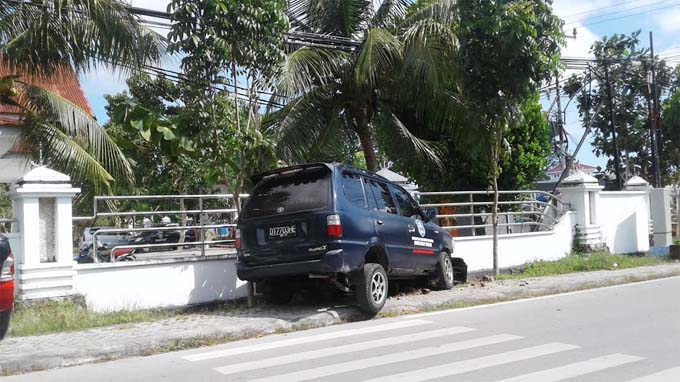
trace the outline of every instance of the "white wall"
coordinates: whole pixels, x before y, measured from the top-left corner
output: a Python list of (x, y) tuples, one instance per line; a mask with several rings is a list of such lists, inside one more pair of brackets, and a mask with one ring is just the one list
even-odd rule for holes
[(126, 309), (138, 309), (179, 306), (245, 297), (247, 292), (247, 284), (237, 278), (235, 266), (236, 260), (233, 256), (216, 256), (205, 259), (198, 258), (179, 260), (155, 260), (113, 263), (81, 264), (76, 265), (75, 289), (77, 293), (85, 296), (88, 308), (98, 311), (106, 311)]
[(618, 191), (614, 192), (600, 192), (598, 205), (597, 218), (605, 241), (611, 253), (618, 254), (641, 252), (649, 250), (649, 218), (648, 195), (646, 191)]
[[(529, 261), (538, 260), (556, 260), (564, 257), (571, 252), (573, 235), (572, 228), (575, 215), (573, 212), (567, 212), (551, 231), (506, 235), (499, 235), (499, 248), (498, 252), (499, 266), (503, 268), (521, 265)], [(454, 256), (463, 258), (468, 266), (468, 271), (488, 270), (493, 268), (492, 247), (492, 236), (480, 236), (478, 237), (468, 237), (454, 238), (455, 245)]]

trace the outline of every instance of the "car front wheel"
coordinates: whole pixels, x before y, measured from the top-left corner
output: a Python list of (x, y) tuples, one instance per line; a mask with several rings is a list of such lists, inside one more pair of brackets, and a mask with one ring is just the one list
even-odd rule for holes
[(386, 301), (388, 293), (388, 282), (387, 275), (384, 269), (380, 264), (372, 263), (364, 264), (362, 275), (361, 282), (356, 288), (356, 296), (359, 307), (364, 313), (375, 314), (381, 310)]
[(452, 288), (454, 284), (454, 272), (453, 263), (449, 254), (445, 252), (441, 252), (439, 261), (437, 264), (437, 269), (435, 282), (438, 289), (444, 290), (448, 290)]

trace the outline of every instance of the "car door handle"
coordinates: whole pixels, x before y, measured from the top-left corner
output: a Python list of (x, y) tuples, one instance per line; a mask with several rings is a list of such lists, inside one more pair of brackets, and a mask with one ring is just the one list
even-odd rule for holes
[(381, 220), (377, 220), (376, 223), (380, 225), (382, 225), (385, 223)]

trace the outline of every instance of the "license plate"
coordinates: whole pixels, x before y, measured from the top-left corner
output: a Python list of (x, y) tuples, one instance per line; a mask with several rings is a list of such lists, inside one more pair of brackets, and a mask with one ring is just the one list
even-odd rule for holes
[(269, 238), (283, 238), (296, 237), (297, 235), (296, 225), (288, 225), (284, 226), (269, 227), (268, 234)]

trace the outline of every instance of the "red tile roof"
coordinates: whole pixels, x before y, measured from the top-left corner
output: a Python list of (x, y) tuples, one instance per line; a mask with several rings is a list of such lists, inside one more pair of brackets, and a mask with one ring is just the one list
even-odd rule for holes
[[(26, 75), (16, 70), (9, 67), (0, 60), (0, 76), (19, 75), (19, 80), (38, 86), (57, 94), (67, 99), (87, 112), (89, 115), (94, 115), (81, 88), (76, 73), (69, 67), (65, 67), (48, 76), (34, 75)], [(18, 108), (4, 104), (0, 104), (0, 114), (21, 114)], [(7, 125), (6, 117), (1, 119), (0, 125)]]
[[(571, 170), (578, 171), (578, 170), (585, 171), (593, 171), (597, 170), (597, 167), (595, 167), (588, 165), (582, 164), (578, 162), (574, 162), (571, 167)], [(561, 166), (557, 166), (547, 170), (546, 173), (561, 173), (563, 172), (563, 168)]]

